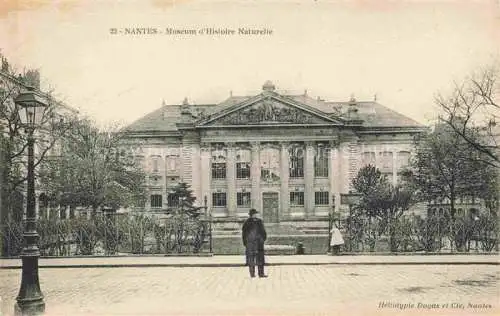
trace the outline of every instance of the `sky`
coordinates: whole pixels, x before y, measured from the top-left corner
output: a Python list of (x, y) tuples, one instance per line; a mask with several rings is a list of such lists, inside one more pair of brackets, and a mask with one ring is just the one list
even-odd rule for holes
[[(18, 69), (27, 68), (40, 69), (43, 87), (54, 92), (57, 97), (101, 123), (114, 122), (129, 123), (160, 107), (164, 99), (167, 104), (180, 104), (184, 98), (195, 104), (218, 103), (232, 95), (258, 94), (265, 80), (271, 80), (279, 90), (299, 94), (306, 92), (311, 96), (333, 101), (347, 101), (353, 94), (359, 101), (376, 99), (382, 104), (425, 124), (438, 114), (433, 101), (437, 93), (448, 94), (454, 82), (459, 82), (478, 69), (500, 62), (500, 0), (469, 1), (390, 1), (386, 0), (342, 1), (287, 1), (245, 1), (213, 0), (189, 1), (159, 0), (101, 1), (73, 0), (60, 1), (1, 0), (0, 5), (0, 50)], [(164, 35), (166, 28), (198, 30), (208, 27), (222, 29), (252, 28), (270, 30), (270, 35)], [(125, 34), (127, 28), (155, 28), (156, 34)], [(118, 34), (111, 34), (114, 27)]]

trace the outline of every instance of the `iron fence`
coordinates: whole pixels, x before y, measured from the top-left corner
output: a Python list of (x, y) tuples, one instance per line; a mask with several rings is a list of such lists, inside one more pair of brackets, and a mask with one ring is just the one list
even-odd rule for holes
[[(63, 219), (58, 220), (52, 219), (39, 220), (37, 227), (39, 235), (39, 245), (42, 256), (106, 255), (129, 254), (157, 254), (180, 253), (198, 253), (210, 251), (211, 239), (210, 220), (206, 218), (195, 219), (184, 216), (174, 216), (166, 218), (159, 218), (140, 215), (115, 215), (113, 216), (100, 216), (90, 219), (85, 218)], [(3, 257), (19, 256), (23, 245), (23, 222), (10, 221), (2, 225), (0, 233)]]

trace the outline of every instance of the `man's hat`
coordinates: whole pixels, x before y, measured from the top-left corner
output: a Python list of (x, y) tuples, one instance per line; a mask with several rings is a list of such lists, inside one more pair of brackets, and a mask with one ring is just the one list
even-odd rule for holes
[(253, 208), (249, 210), (249, 214), (250, 216), (254, 214), (257, 214), (259, 212), (255, 209)]

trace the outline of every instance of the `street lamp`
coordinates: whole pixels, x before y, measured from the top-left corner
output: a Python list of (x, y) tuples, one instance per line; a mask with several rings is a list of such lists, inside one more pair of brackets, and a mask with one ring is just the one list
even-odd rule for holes
[(23, 234), (25, 243), (21, 253), (22, 265), (22, 277), (20, 290), (16, 299), (15, 312), (18, 315), (31, 315), (44, 313), (45, 307), (44, 298), (40, 289), (38, 271), (38, 259), (40, 255), (39, 249), (37, 244), (39, 236), (36, 229), (35, 196), (34, 151), (34, 146), (35, 140), (33, 134), (36, 127), (40, 122), (44, 111), (48, 105), (46, 99), (35, 91), (34, 88), (28, 87), (26, 92), (21, 93), (15, 98), (14, 102), (19, 108), (19, 117), (21, 122), (25, 128), (27, 133), (28, 162), (27, 185), (27, 201), (25, 225)]
[(346, 194), (344, 193), (340, 194), (341, 198), (341, 204), (350, 206), (349, 207), (349, 221), (348, 225), (349, 243), (349, 251), (352, 251), (352, 209), (353, 205), (358, 205), (361, 198), (361, 194), (353, 192), (354, 191), (348, 191), (350, 192)]

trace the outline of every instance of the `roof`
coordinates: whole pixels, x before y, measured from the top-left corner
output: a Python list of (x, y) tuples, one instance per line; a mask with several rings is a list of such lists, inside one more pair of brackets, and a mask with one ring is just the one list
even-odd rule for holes
[[(307, 95), (290, 95), (278, 93), (279, 96), (285, 100), (289, 99), (302, 108), (308, 110), (312, 110), (317, 114), (332, 117), (347, 117), (349, 107), (354, 104), (357, 109), (357, 118), (363, 121), (361, 125), (364, 129), (379, 128), (425, 128), (422, 124), (391, 109), (374, 101), (361, 101), (337, 102), (315, 99)], [(224, 112), (228, 112), (253, 98), (258, 98), (261, 94), (246, 96), (232, 96), (225, 100), (217, 104), (209, 104), (193, 105), (187, 104), (169, 105), (165, 105), (130, 124), (125, 130), (129, 132), (176, 132), (180, 129), (177, 124), (182, 123), (188, 123), (193, 124), (207, 117), (214, 117), (218, 114)], [(267, 82), (264, 87), (268, 88), (271, 84)]]
[[(36, 87), (34, 91), (38, 93), (45, 98), (54, 102), (53, 104), (63, 110), (71, 112), (73, 114), (78, 114), (79, 112), (78, 110), (62, 101), (57, 99), (49, 93), (43, 91)], [(22, 80), (3, 70), (0, 70), (0, 76), (9, 82), (10, 82), (20, 88), (28, 89), (29, 88), (33, 88)]]

